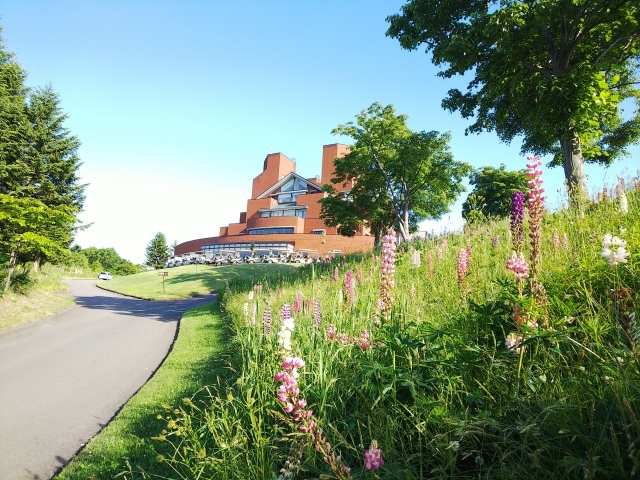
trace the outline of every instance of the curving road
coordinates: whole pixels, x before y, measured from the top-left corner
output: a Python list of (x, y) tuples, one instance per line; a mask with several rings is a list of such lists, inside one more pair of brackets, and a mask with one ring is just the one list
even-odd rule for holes
[(68, 293), (76, 298), (76, 305), (54, 316), (0, 333), (0, 480), (49, 479), (61, 467), (91, 438), (104, 427), (118, 410), (148, 379), (165, 357), (173, 341), (178, 321), (184, 311), (191, 307), (214, 300), (214, 295), (172, 302), (152, 302), (130, 298), (99, 289), (95, 280), (72, 280)]

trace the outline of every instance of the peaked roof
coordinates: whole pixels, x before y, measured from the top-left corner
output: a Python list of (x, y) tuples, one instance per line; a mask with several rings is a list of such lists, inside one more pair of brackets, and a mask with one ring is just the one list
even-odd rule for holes
[(311, 186), (320, 192), (322, 191), (322, 188), (318, 185), (302, 177), (294, 172), (290, 172), (264, 192), (255, 198), (260, 199), (265, 198), (293, 178), (297, 178), (303, 181), (307, 184)]

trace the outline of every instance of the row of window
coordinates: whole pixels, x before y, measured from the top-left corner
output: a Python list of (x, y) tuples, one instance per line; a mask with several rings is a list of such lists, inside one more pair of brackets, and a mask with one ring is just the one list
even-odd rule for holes
[(260, 213), (260, 217), (265, 218), (283, 216), (297, 216), (302, 218), (306, 218), (306, 209), (288, 209), (286, 210), (276, 210), (264, 211)]
[(256, 228), (248, 229), (249, 236), (250, 235), (274, 234), (294, 234), (294, 227), (272, 227), (270, 228)]
[(279, 251), (286, 249), (293, 252), (293, 247), (291, 244), (284, 242), (257, 242), (255, 243), (235, 243), (209, 244), (201, 245), (201, 250), (207, 253), (211, 253), (216, 254), (224, 250), (230, 250), (234, 251), (241, 250), (250, 250), (253, 244), (254, 251), (270, 251), (274, 250)]

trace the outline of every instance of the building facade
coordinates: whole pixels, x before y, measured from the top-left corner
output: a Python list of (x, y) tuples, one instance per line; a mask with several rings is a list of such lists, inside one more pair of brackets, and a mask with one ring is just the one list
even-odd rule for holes
[[(263, 172), (253, 179), (252, 196), (247, 202), (246, 211), (240, 213), (238, 222), (221, 227), (218, 236), (192, 240), (179, 244), (174, 251), (176, 255), (199, 251), (214, 254), (224, 251), (250, 252), (252, 247), (258, 253), (305, 251), (314, 251), (320, 256), (361, 251), (370, 251), (375, 241), (364, 227), (353, 237), (345, 237), (338, 234), (335, 228), (326, 226), (320, 217), (320, 200), (327, 195), (322, 191), (322, 184), (329, 183), (334, 174), (334, 159), (345, 155), (349, 148), (341, 143), (323, 146), (321, 178), (304, 178), (296, 173), (296, 163), (281, 153), (269, 154), (264, 161)], [(333, 186), (340, 191), (348, 191), (351, 187), (350, 182), (340, 186)]]

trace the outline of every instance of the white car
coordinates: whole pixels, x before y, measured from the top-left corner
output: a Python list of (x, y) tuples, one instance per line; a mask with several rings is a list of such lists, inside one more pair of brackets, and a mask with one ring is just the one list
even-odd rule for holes
[(99, 279), (106, 280), (111, 280), (113, 277), (111, 273), (109, 272), (101, 272), (98, 277)]

